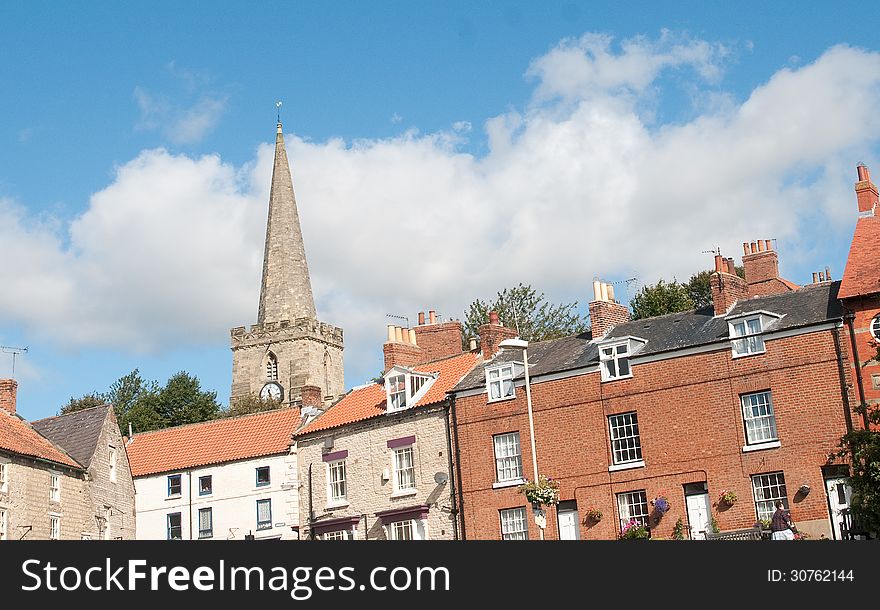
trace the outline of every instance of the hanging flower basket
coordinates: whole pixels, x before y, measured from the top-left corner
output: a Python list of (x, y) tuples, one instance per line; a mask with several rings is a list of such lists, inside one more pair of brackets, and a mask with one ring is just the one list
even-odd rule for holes
[(533, 482), (527, 482), (518, 488), (521, 493), (524, 493), (528, 501), (537, 509), (544, 505), (556, 505), (559, 501), (559, 483), (552, 478), (541, 475), (537, 483)]
[(603, 516), (602, 512), (598, 509), (594, 507), (589, 509), (586, 513), (586, 520), (590, 523), (597, 523), (601, 521)]
[(661, 494), (652, 500), (651, 503), (657, 513), (662, 516), (664, 514), (669, 510), (670, 504), (668, 500), (665, 496)]
[(729, 506), (733, 506), (737, 499), (735, 492), (727, 490), (722, 490), (721, 494), (719, 498), (719, 503), (723, 505)]

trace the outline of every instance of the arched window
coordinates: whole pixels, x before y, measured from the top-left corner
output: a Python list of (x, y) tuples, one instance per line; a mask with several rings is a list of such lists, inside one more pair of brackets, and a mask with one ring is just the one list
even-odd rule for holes
[(273, 352), (269, 352), (267, 356), (266, 365), (266, 378), (269, 380), (278, 380), (278, 368), (277, 359)]
[(331, 357), (327, 349), (325, 348), (323, 360), (324, 378), (324, 386), (325, 396), (329, 396), (331, 394), (330, 387), (330, 379), (329, 366), (331, 362)]

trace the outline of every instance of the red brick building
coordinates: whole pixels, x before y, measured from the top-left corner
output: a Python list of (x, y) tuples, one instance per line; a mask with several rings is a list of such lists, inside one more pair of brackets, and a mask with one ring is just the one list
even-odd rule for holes
[[(679, 518), (684, 537), (701, 538), (715, 525), (722, 531), (749, 527), (770, 516), (777, 498), (786, 504), (800, 530), (812, 537), (841, 538), (840, 509), (848, 506), (847, 468), (828, 458), (854, 420), (851, 408), (860, 402), (845, 307), (854, 312), (854, 336), (864, 363), (872, 330), (878, 334), (880, 221), (873, 216), (878, 195), (864, 168), (860, 168), (858, 185), (860, 216), (843, 283), (831, 280), (827, 271), (814, 276), (814, 282), (802, 287), (778, 276), (778, 256), (769, 240), (744, 244), (745, 281), (735, 274), (734, 260), (717, 256), (711, 277), (712, 307), (630, 322), (628, 308), (615, 301), (610, 285), (594, 282), (595, 300), (589, 304), (593, 333), (535, 343), (526, 349), (505, 349), (492, 353), (454, 388), (454, 427), (463, 536), (468, 539), (538, 539), (541, 533), (519, 485), (535, 478), (525, 377), (528, 365), (537, 471), (559, 481), (560, 503), (546, 511), (546, 539), (614, 539), (630, 519), (650, 527), (652, 537), (673, 537)], [(879, 370), (876, 362), (859, 367), (866, 400), (878, 400)], [(669, 509), (661, 514), (654, 499), (665, 497)], [(725, 491), (737, 496), (732, 504), (720, 500)], [(603, 514), (599, 521), (586, 516), (595, 509)]]

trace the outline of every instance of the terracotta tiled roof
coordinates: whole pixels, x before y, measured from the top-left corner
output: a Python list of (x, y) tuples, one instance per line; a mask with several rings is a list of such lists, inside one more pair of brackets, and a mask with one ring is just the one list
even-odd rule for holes
[[(383, 384), (371, 384), (353, 390), (314, 421), (296, 433), (296, 437), (314, 432), (339, 427), (385, 414), (386, 410), (386, 392)], [(426, 393), (411, 409), (440, 402), (445, 399), (447, 391), (453, 388), (475, 365), (479, 357), (477, 353), (467, 352), (460, 355), (413, 367), (416, 372), (437, 373), (438, 377)]]
[(290, 446), (292, 433), (300, 423), (299, 409), (292, 407), (249, 415), (215, 420), (133, 435), (127, 447), (128, 456), (132, 473), (136, 477), (205, 465), (221, 463), (286, 452)]
[(839, 293), (839, 298), (845, 298), (880, 293), (880, 270), (877, 263), (880, 258), (880, 216), (867, 216), (858, 218)]
[(0, 409), (0, 449), (23, 455), (61, 464), (79, 469), (84, 468), (61, 449), (42, 436), (26, 422), (17, 416)]

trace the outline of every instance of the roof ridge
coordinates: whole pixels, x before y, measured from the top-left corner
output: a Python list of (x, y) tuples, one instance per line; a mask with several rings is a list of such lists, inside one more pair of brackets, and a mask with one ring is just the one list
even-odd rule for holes
[(217, 418), (200, 422), (196, 422), (141, 432), (135, 432), (130, 438), (131, 441), (135, 437), (148, 435), (191, 427), (204, 426), (224, 422), (244, 419), (249, 417), (264, 416), (273, 413), (288, 411), (299, 410), (301, 407), (281, 407), (278, 408), (238, 415)]
[(448, 356), (429, 361), (412, 366), (413, 370), (415, 370), (421, 367), (462, 357), (470, 355), (476, 357), (479, 355), (478, 352), (469, 350), (461, 353)]
[(81, 409), (68, 413), (63, 413), (53, 416), (42, 418), (38, 420), (33, 420), (31, 423), (33, 424), (38, 423), (69, 416), (100, 408), (113, 408), (112, 404), (108, 402), (102, 405), (97, 405)]

